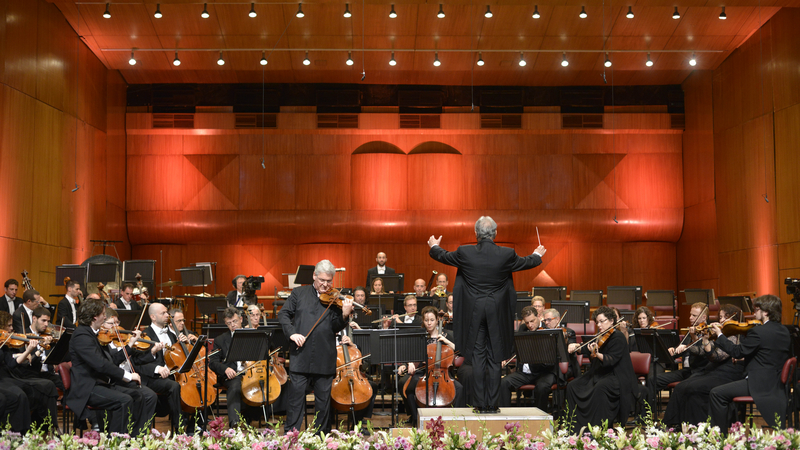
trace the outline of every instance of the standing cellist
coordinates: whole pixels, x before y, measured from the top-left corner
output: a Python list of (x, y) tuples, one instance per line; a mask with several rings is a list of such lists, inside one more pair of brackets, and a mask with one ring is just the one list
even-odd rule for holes
[(330, 394), (336, 369), (335, 334), (346, 326), (345, 319), (351, 314), (354, 302), (350, 299), (343, 300), (341, 309), (331, 303), (327, 307), (320, 302), (320, 295), (332, 290), (336, 267), (329, 260), (323, 260), (316, 264), (313, 277), (313, 285), (294, 289), (278, 315), (279, 320), (285, 334), (297, 346), (290, 351), (290, 383), (287, 394), (288, 406), (285, 430), (300, 429), (305, 411), (306, 386), (311, 385), (315, 395), (315, 414), (314, 427), (326, 433), (330, 431)]

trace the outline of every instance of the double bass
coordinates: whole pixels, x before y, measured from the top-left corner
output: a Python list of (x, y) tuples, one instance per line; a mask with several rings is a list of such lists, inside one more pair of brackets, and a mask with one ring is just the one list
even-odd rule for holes
[[(417, 404), (422, 407), (439, 407), (451, 405), (455, 398), (455, 382), (449, 375), (449, 367), (454, 363), (454, 351), (448, 345), (443, 345), (440, 339), (435, 343), (428, 344), (426, 361), (427, 365), (426, 373), (418, 382), (415, 391)], [(443, 312), (441, 312), (436, 336), (441, 336), (443, 332)]]
[[(371, 384), (360, 371), (358, 361), (362, 360), (362, 355), (356, 346), (352, 344), (341, 344), (337, 349), (337, 374), (333, 381), (331, 392), (331, 404), (338, 411), (355, 411), (367, 408), (372, 398), (373, 392)], [(346, 327), (348, 338), (350, 335), (350, 325)]]
[[(181, 388), (181, 404), (184, 411), (191, 412), (197, 409), (206, 407), (216, 402), (217, 390), (213, 387), (217, 382), (216, 373), (210, 370), (206, 371), (205, 360), (206, 349), (202, 347), (191, 370), (185, 373), (175, 373), (175, 378)], [(164, 355), (165, 361), (171, 370), (181, 367), (192, 350), (194, 346), (178, 340), (177, 344), (172, 346)], [(185, 329), (180, 332), (171, 316), (170, 321), (179, 338), (181, 333), (186, 334)], [(205, 379), (207, 371), (208, 380)], [(211, 388), (206, 391), (206, 387)]]

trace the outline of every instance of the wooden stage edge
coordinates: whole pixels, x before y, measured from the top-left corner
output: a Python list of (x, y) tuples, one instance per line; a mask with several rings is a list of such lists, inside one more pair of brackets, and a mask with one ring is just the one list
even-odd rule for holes
[[(423, 430), (426, 423), (441, 416), (446, 429), (452, 431), (461, 431), (465, 428), (482, 439), (484, 429), (491, 434), (505, 433), (505, 424), (519, 422), (521, 431), (529, 433), (535, 436), (540, 434), (546, 429), (552, 429), (553, 416), (548, 414), (537, 408), (531, 407), (507, 407), (502, 409), (496, 414), (477, 414), (470, 408), (422, 408), (418, 409), (419, 420), (418, 427)], [(394, 429), (399, 433), (403, 433), (402, 429)]]

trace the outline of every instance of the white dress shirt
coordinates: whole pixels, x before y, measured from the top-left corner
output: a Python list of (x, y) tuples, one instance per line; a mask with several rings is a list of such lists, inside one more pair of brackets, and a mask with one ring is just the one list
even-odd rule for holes
[(4, 295), (5, 299), (6, 300), (8, 304), (9, 314), (13, 315), (15, 311), (16, 307), (15, 302), (15, 298), (13, 299), (9, 297), (7, 296), (9, 295)]

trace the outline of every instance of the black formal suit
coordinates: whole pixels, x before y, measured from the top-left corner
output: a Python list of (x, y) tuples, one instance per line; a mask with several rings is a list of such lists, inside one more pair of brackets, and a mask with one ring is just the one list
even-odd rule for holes
[[(57, 309), (56, 319), (53, 323), (61, 325), (63, 318), (63, 323), (65, 327), (74, 328), (76, 323), (77, 319), (73, 314), (71, 306), (69, 301), (66, 296), (59, 301)], [(77, 313), (79, 305), (75, 305)]]
[(10, 385), (0, 384), (0, 422), (9, 424), (11, 430), (16, 432), (23, 433), (27, 432), (30, 427), (31, 419), (29, 401), (23, 390), (16, 386)]
[[(303, 423), (306, 386), (310, 384), (313, 388), (315, 395), (315, 406), (316, 418), (313, 425), (326, 433), (330, 431), (330, 393), (336, 366), (336, 334), (347, 325), (342, 315), (342, 310), (335, 306), (326, 309), (321, 303), (313, 284), (294, 289), (278, 315), (279, 321), (287, 338), (295, 334), (308, 335), (304, 345), (298, 348), (292, 344), (290, 354), (291, 385), (287, 392), (288, 409), (285, 430), (299, 429)], [(310, 335), (308, 332), (317, 324)]]
[(458, 299), (454, 305), (454, 331), (456, 348), (473, 367), (473, 397), (477, 407), (494, 407), (498, 405), (501, 376), (500, 363), (511, 356), (513, 349), (513, 324), (516, 301), (516, 295), (512, 275), (514, 271), (526, 270), (541, 264), (541, 257), (536, 254), (520, 258), (513, 249), (499, 246), (489, 239), (483, 239), (476, 245), (463, 245), (453, 252), (448, 252), (437, 245), (431, 248), (429, 254), (435, 260), (458, 268), (453, 291), (454, 298)]
[(21, 349), (14, 350), (5, 345), (0, 351), (0, 384), (7, 386), (14, 386), (22, 390), (27, 397), (30, 409), (25, 412), (30, 423), (31, 415), (36, 422), (44, 421), (46, 417), (50, 416), (50, 426), (54, 428), (57, 424), (57, 400), (58, 394), (55, 385), (49, 380), (16, 376), (16, 370), (18, 366), (16, 359), (17, 354), (25, 350)]
[[(42, 355), (38, 357), (34, 355), (29, 363), (18, 364), (13, 370), (15, 377), (22, 379), (28, 379), (37, 378), (51, 381), (55, 386), (63, 392), (65, 390), (61, 377), (55, 373), (53, 366), (47, 366), (45, 371), (42, 370), (44, 361), (50, 353), (55, 344), (48, 350), (39, 347), (39, 350), (42, 351)], [(28, 327), (28, 332), (33, 334), (30, 327)]]
[(371, 290), (371, 280), (377, 277), (380, 277), (384, 275), (395, 275), (396, 271), (392, 268), (386, 266), (384, 274), (379, 274), (377, 266), (368, 269), (368, 273), (367, 280), (364, 285), (368, 290)]
[(724, 336), (719, 336), (715, 344), (735, 359), (744, 358), (745, 367), (744, 371), (745, 379), (729, 383), (712, 389), (710, 394), (711, 408), (711, 425), (719, 426), (726, 433), (730, 424), (727, 419), (727, 407), (735, 396), (752, 396), (758, 409), (769, 426), (776, 427), (776, 416), (784, 428), (787, 405), (787, 399), (780, 379), (783, 365), (790, 356), (791, 339), (788, 329), (779, 322), (769, 321), (764, 324), (751, 329), (737, 346)]
[[(133, 357), (134, 362), (142, 378), (143, 384), (158, 394), (160, 394), (158, 404), (159, 414), (169, 413), (174, 430), (178, 430), (180, 426), (181, 410), (181, 400), (180, 385), (175, 381), (174, 376), (163, 378), (155, 372), (157, 367), (166, 366), (163, 349), (154, 355), (149, 350), (136, 353)], [(143, 332), (143, 338), (156, 342), (161, 341), (151, 324)], [(175, 344), (177, 340), (176, 335), (166, 328), (170, 343)]]
[(79, 419), (87, 419), (89, 411), (86, 407), (90, 405), (110, 412), (108, 431), (123, 433), (127, 432), (126, 423), (130, 413), (134, 419), (134, 432), (143, 433), (147, 431), (146, 423), (154, 416), (157, 395), (147, 387), (133, 388), (122, 386), (128, 383), (124, 378), (125, 372), (119, 365), (126, 359), (122, 351), (111, 352), (107, 346), (101, 346), (94, 330), (89, 326), (80, 326), (75, 330), (70, 341), (70, 353), (73, 365), (70, 371), (71, 386), (66, 395), (65, 402), (75, 413)]
[[(10, 313), (8, 314), (12, 314), (9, 310), (9, 306), (8, 301), (5, 295), (5, 294), (0, 297), (0, 311), (4, 311)], [(22, 301), (19, 297), (15, 297), (13, 301), (15, 311), (22, 305)]]
[[(28, 315), (24, 305), (22, 305), (13, 313), (13, 328), (15, 333), (25, 334), (25, 329), (31, 325), (32, 321), (32, 315)], [(23, 319), (23, 314), (25, 315)]]
[(230, 380), (225, 373), (226, 369), (230, 368), (237, 372), (237, 362), (224, 362), (229, 352), (232, 339), (231, 332), (228, 331), (221, 334), (214, 339), (214, 350), (219, 350), (219, 352), (209, 357), (209, 369), (215, 372), (219, 383), (223, 384), (226, 388), (227, 407), (230, 427), (232, 427), (238, 424), (242, 416), (242, 401), (241, 388), (242, 374)]
[(121, 299), (117, 298), (119, 299), (114, 300), (114, 304), (118, 309), (122, 310), (141, 311), (142, 308), (137, 301), (133, 300), (129, 303), (130, 309), (126, 308)]

